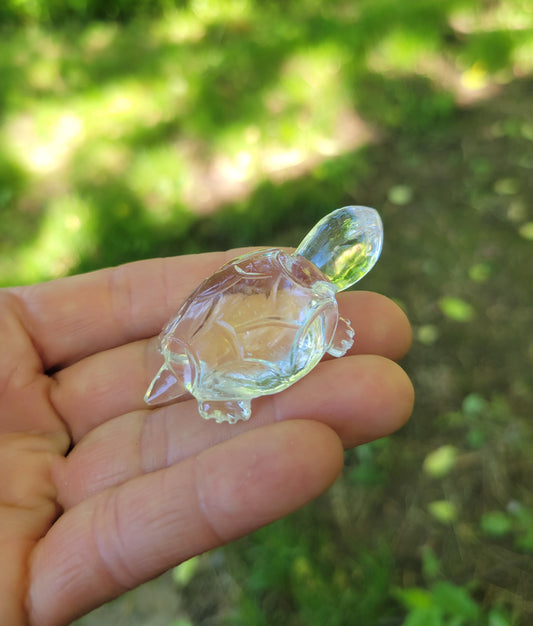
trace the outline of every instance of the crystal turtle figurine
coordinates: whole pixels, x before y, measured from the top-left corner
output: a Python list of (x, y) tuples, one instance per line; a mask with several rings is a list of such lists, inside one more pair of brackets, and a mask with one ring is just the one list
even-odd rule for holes
[(145, 400), (148, 405), (162, 404), (178, 398), (188, 391), (197, 399), (200, 416), (222, 422), (234, 423), (250, 418), (252, 399), (282, 391), (310, 372), (326, 353), (336, 357), (343, 356), (353, 343), (354, 332), (348, 320), (339, 316), (336, 293), (353, 285), (373, 267), (381, 252), (383, 237), (382, 223), (378, 213), (372, 208), (348, 206), (332, 212), (316, 224), (293, 254), (281, 249), (270, 248), (243, 255), (224, 265), (196, 289), (162, 331), (160, 337), (160, 350), (165, 362), (146, 391)]

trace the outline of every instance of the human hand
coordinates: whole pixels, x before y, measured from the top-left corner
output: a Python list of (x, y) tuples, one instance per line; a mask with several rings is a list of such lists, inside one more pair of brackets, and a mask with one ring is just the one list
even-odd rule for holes
[(155, 335), (196, 285), (234, 255), (236, 251), (145, 261), (28, 287), (0, 290), (0, 543), (3, 566), (0, 570), (0, 624), (54, 626), (66, 623), (194, 555), (231, 541), (295, 510), (323, 492), (340, 473), (343, 463), (342, 450), (388, 434), (403, 424), (412, 411), (413, 389), (405, 373), (393, 362), (407, 351), (411, 338), (409, 324), (400, 309), (387, 298), (369, 292), (349, 292), (338, 295), (341, 314), (351, 320), (356, 331), (355, 347), (343, 358), (322, 361), (308, 376), (280, 394), (256, 399), (251, 421), (230, 425), (201, 420), (194, 398), (156, 409), (145, 408), (142, 395), (159, 365)]

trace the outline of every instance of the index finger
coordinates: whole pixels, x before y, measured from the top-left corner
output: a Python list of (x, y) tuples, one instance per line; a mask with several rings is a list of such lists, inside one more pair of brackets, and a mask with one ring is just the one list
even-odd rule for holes
[(241, 249), (228, 251), (145, 260), (84, 274), (29, 286), (10, 289), (24, 304), (24, 324), (47, 369), (74, 362), (88, 355), (157, 334), (183, 301), (199, 283), (230, 259), (248, 250)]

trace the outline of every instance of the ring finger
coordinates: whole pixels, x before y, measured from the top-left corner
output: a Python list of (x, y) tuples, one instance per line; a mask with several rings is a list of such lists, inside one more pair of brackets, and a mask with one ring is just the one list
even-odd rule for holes
[(412, 410), (413, 392), (409, 379), (399, 366), (386, 358), (370, 355), (357, 355), (321, 363), (306, 377), (282, 393), (258, 399), (254, 404), (254, 414), (250, 422), (240, 422), (234, 425), (219, 424), (201, 419), (198, 414), (195, 400), (188, 400), (157, 409), (137, 411), (108, 421), (87, 434), (56, 469), (56, 484), (60, 485), (59, 500), (63, 507), (68, 508), (85, 498), (106, 488), (121, 484), (144, 473), (149, 473), (175, 464), (199, 453), (203, 450), (256, 427), (275, 422), (297, 419), (310, 419), (323, 422), (337, 433), (346, 448), (390, 434), (405, 422)]

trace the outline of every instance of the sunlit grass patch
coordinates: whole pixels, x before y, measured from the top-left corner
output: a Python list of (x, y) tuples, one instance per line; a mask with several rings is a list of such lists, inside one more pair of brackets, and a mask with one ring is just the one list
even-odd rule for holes
[(133, 157), (131, 148), (123, 143), (104, 138), (96, 138), (85, 143), (82, 150), (78, 150), (71, 160), (69, 167), (69, 175), (75, 186), (98, 185), (111, 178), (120, 179), (124, 176), (129, 167)]
[(165, 145), (154, 148), (145, 149), (134, 155), (131, 165), (125, 175), (125, 179), (132, 190), (139, 198), (149, 212), (154, 214), (160, 221), (164, 221), (166, 215), (170, 218), (173, 204), (183, 201), (183, 193), (187, 183), (189, 170), (188, 155), (185, 151), (180, 152), (176, 146)]
[(190, 4), (190, 12), (194, 15), (204, 24), (208, 24), (219, 21), (226, 23), (249, 17), (252, 12), (254, 6), (252, 0), (218, 0), (215, 3), (210, 0), (192, 0)]
[(93, 55), (97, 55), (109, 49), (116, 40), (120, 33), (120, 29), (116, 23), (108, 23), (97, 22), (93, 23), (89, 23), (83, 30), (80, 37), (81, 50), (91, 58)]
[(23, 284), (56, 278), (66, 275), (79, 264), (81, 258), (93, 248), (95, 243), (90, 205), (77, 195), (66, 195), (51, 200), (47, 207), (42, 220), (33, 238), (19, 248), (14, 249), (0, 257), (0, 274), (4, 277), (3, 282), (10, 284)]
[(515, 46), (514, 53), (514, 58), (516, 70), (519, 75), (526, 75), (533, 71), (533, 26), (519, 39), (519, 43)]
[(198, 42), (203, 38), (206, 32), (206, 24), (204, 20), (192, 10), (184, 9), (186, 10), (174, 10), (168, 11), (163, 19), (155, 20), (149, 24), (149, 31), (151, 36), (161, 43), (180, 44), (188, 42)]
[(8, 119), (5, 125), (5, 144), (7, 149), (18, 158), (19, 163), (31, 174), (35, 176), (44, 176), (65, 166), (69, 161), (74, 150), (82, 144), (84, 140), (85, 126), (84, 119), (67, 109), (59, 109), (43, 105), (34, 112), (23, 112)]
[(529, 0), (507, 0), (503, 2), (495, 2), (486, 4), (459, 2), (456, 7), (452, 9), (449, 20), (454, 28), (465, 33), (478, 32), (504, 29), (509, 31), (533, 28), (533, 11)]
[(187, 85), (177, 71), (174, 80), (168, 81), (164, 77), (156, 76), (150, 80), (142, 80), (134, 76), (126, 76), (109, 84), (95, 88), (78, 99), (73, 100), (72, 105), (85, 121), (88, 135), (92, 137), (102, 137), (118, 139), (126, 139), (137, 132), (139, 128), (155, 126), (183, 112), (183, 98), (187, 92)]
[(414, 28), (398, 27), (393, 29), (378, 41), (376, 45), (371, 48), (368, 61), (370, 67), (379, 71), (392, 72), (403, 74), (411, 74), (415, 72), (424, 72), (424, 66), (429, 59), (439, 54), (440, 44), (439, 39), (440, 33), (431, 29), (423, 29), (413, 24)]

